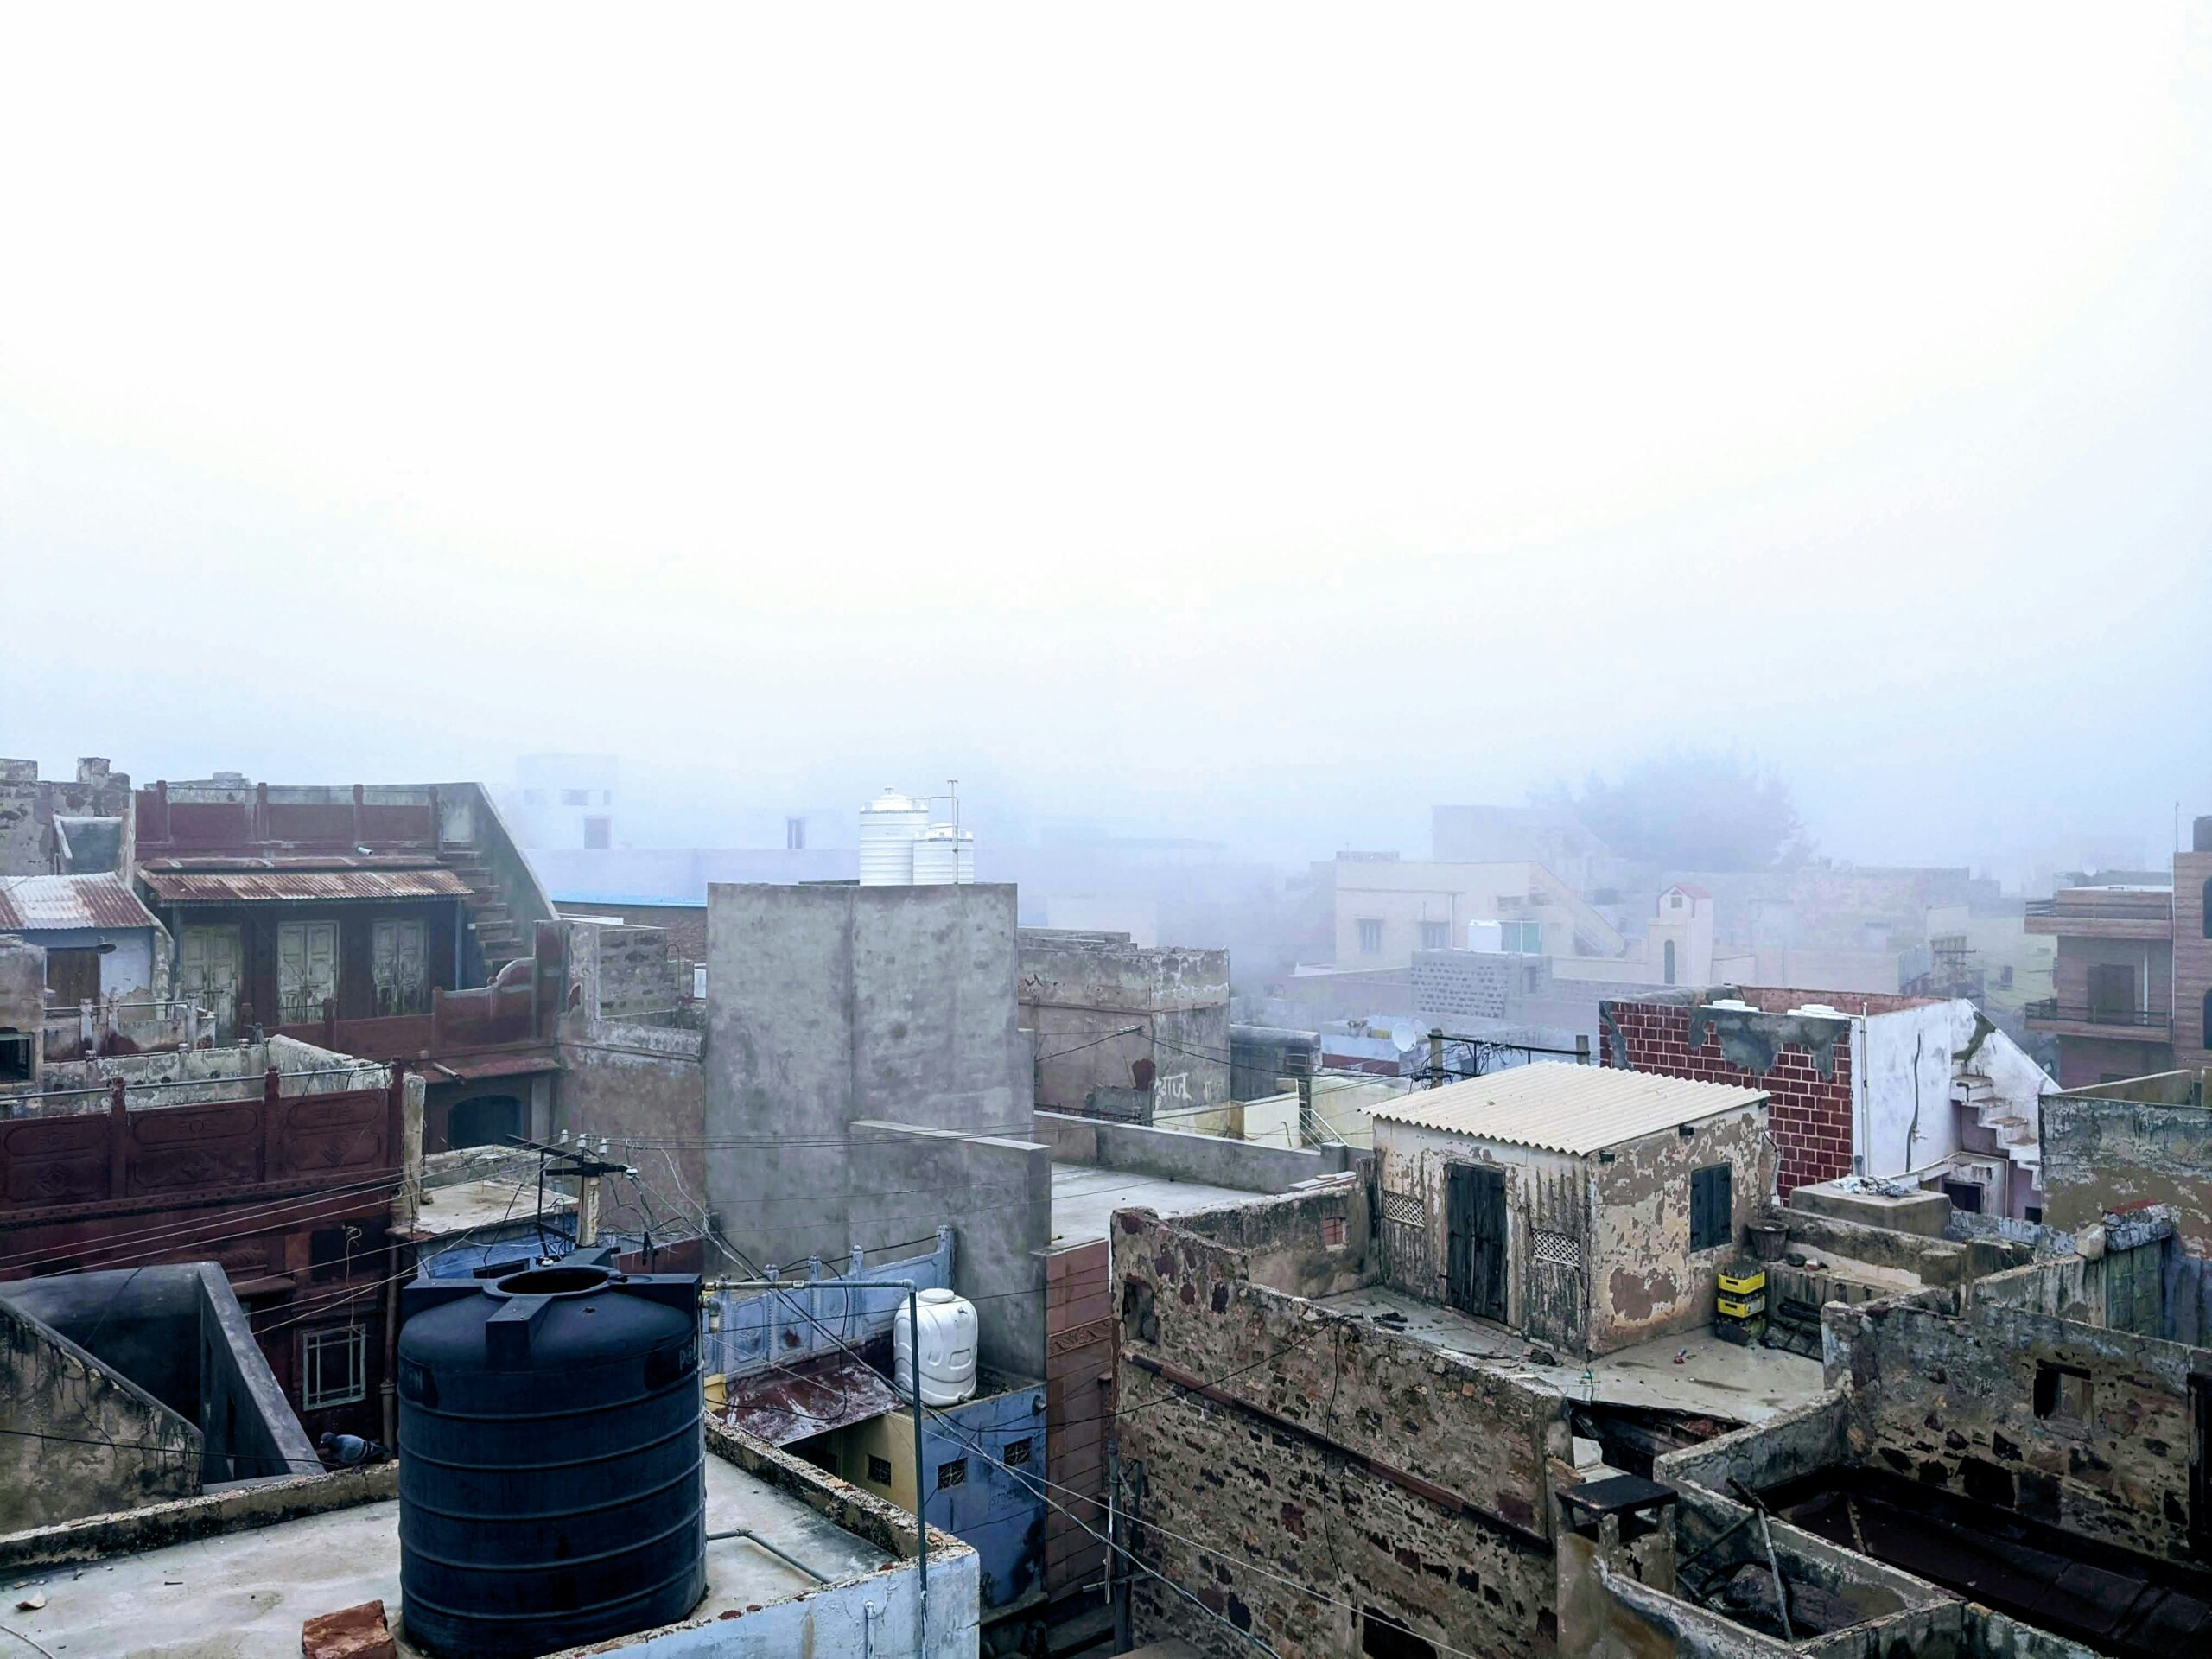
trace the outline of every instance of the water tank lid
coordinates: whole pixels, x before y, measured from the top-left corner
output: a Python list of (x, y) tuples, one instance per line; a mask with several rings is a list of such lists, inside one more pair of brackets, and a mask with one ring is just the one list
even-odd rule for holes
[(1753, 1006), (1745, 1000), (1732, 998), (1724, 998), (1716, 1000), (1706, 1005), (1708, 1008), (1747, 1012), (1756, 1011)]
[(938, 823), (931, 825), (924, 831), (921, 839), (934, 841), (948, 841), (957, 839), (963, 842), (973, 841), (974, 832), (965, 829), (957, 829), (951, 824)]
[(874, 812), (910, 812), (922, 810), (921, 804), (911, 799), (890, 786), (886, 786), (883, 793), (868, 804), (864, 810)]
[(1813, 1002), (1802, 1005), (1789, 1011), (1792, 1014), (1841, 1019), (1848, 1017), (1843, 1010), (1825, 1003)]
[(958, 1300), (955, 1291), (944, 1287), (931, 1287), (919, 1292), (918, 1300), (925, 1305), (943, 1305), (953, 1303)]

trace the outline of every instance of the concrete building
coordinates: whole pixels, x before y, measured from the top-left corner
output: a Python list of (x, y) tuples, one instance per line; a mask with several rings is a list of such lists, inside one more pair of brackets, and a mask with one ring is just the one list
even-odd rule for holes
[(0, 758), (0, 879), (30, 875), (112, 873), (129, 877), (133, 865), (133, 795), (128, 774), (113, 772), (105, 758), (90, 757), (77, 760), (73, 779), (41, 779), (36, 760)]
[(1967, 1001), (1732, 986), (1656, 994), (1603, 1004), (1602, 1064), (1624, 1070), (1763, 1088), (1773, 1096), (1770, 1128), (1781, 1155), (1781, 1191), (1855, 1174), (1882, 1179), (1942, 1182), (1959, 1207), (2036, 1220), (2041, 1208), (2039, 1102), (2058, 1085)]
[(249, 1329), (246, 1315), (219, 1265), (203, 1262), (67, 1274), (0, 1283), (0, 1532), (48, 1526), (83, 1516), (286, 1480), (323, 1467)]
[(1569, 885), (1541, 865), (1523, 861), (1493, 863), (1463, 863), (1402, 860), (1395, 855), (1339, 854), (1332, 879), (1335, 965), (1341, 969), (1404, 969), (1416, 950), (1459, 948), (1467, 944), (1469, 923), (1498, 923), (1503, 950), (1522, 954), (1566, 957), (1620, 958), (1627, 944), (1618, 929)]
[(611, 849), (614, 845), (615, 812), (620, 770), (618, 759), (611, 754), (533, 753), (517, 759), (515, 786), (505, 796), (518, 844), (526, 849)]
[(1145, 1123), (1218, 1106), (1230, 1098), (1230, 963), (1228, 951), (1140, 947), (1126, 933), (1093, 933), (1025, 928), (1019, 931), (1020, 1023), (1033, 1033), (1036, 1052), (1035, 1104), (1043, 1110), (1102, 1113)]
[(2069, 1089), (2170, 1070), (2175, 1063), (2175, 1020), (2180, 995), (2174, 980), (2176, 893), (2171, 887), (2102, 886), (2062, 888), (2051, 899), (2030, 901), (2024, 926), (2030, 933), (2052, 935), (2057, 942), (2052, 996), (2029, 1004), (2024, 1013), (2030, 1030), (2048, 1033), (2057, 1040), (2060, 1084)]
[(400, 1265), (393, 1205), (401, 1195), (409, 1101), (419, 1123), (420, 1082), (395, 1079), (389, 1070), (280, 1037), (266, 1042), (48, 1064), (36, 1088), (5, 1097), (10, 1128), (0, 1141), (0, 1281), (175, 1262), (216, 1261), (252, 1320), (264, 1357), (305, 1427), (389, 1438), (385, 1288)]
[(1520, 1332), (1558, 1351), (1588, 1357), (1713, 1322), (1715, 1278), (1773, 1188), (1774, 1155), (1766, 1135), (1768, 1096), (1762, 1090), (1549, 1063), (1521, 1067), (1392, 1100), (1373, 1112), (1385, 1284)]
[[(397, 1465), (385, 1464), (248, 1491), (211, 1494), (0, 1539), (0, 1567), (26, 1599), (41, 1592), (42, 1605), (9, 1612), (9, 1626), (51, 1653), (161, 1653), (175, 1659), (299, 1659), (306, 1620), (369, 1604), (390, 1625), (391, 1651), (412, 1657), (399, 1581)], [(922, 1607), (917, 1528), (890, 1504), (753, 1438), (710, 1423), (705, 1426), (706, 1595), (682, 1621), (567, 1650), (549, 1659), (621, 1652), (665, 1659), (970, 1659), (978, 1652), (976, 1554), (957, 1538), (932, 1529), (926, 1534), (928, 1597)]]

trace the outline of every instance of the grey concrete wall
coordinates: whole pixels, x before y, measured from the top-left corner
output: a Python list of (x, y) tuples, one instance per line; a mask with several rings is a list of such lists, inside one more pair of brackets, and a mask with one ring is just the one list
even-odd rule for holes
[(1037, 1034), (1037, 1099), (1047, 1107), (1075, 1110), (1093, 1089), (1150, 1089), (1155, 1110), (1163, 1115), (1217, 1105), (1230, 1098), (1229, 1026), (1230, 962), (1227, 950), (1137, 946), (1122, 935), (1023, 929), (1019, 935), (1022, 1023)]
[(2152, 1205), (2170, 1205), (2183, 1249), (2193, 1257), (2212, 1257), (2212, 1108), (2057, 1096), (2044, 1100), (2041, 1128), (2046, 1224), (2072, 1233), (2095, 1224), (2107, 1210), (2134, 1209)]
[(955, 1230), (953, 1288), (977, 1306), (979, 1359), (985, 1367), (1034, 1377), (1045, 1374), (1046, 1254), (1051, 1244), (1051, 1149), (1033, 1141), (964, 1135), (882, 1121), (861, 1120), (851, 1124), (853, 1184), (849, 1209), (851, 1245), (874, 1254), (917, 1240), (942, 1224)]
[(189, 1263), (45, 1276), (0, 1285), (0, 1301), (77, 1344), (111, 1372), (201, 1431), (206, 1457), (194, 1464), (195, 1476), (208, 1484), (275, 1479), (321, 1470), (321, 1463), (252, 1334), (245, 1315), (220, 1267), (213, 1263)]
[(1300, 1183), (1351, 1168), (1357, 1156), (1351, 1149), (1334, 1146), (1314, 1149), (1279, 1147), (1155, 1127), (1109, 1122), (1040, 1111), (1033, 1114), (1031, 1137), (1051, 1145), (1058, 1161), (1094, 1164), (1158, 1177), (1264, 1193), (1282, 1193)]
[(194, 1495), (200, 1490), (200, 1435), (191, 1423), (50, 1326), (6, 1301), (0, 1301), (0, 1533), (13, 1532)]
[[(1014, 889), (997, 885), (906, 887), (715, 886), (709, 891), (709, 1014), (706, 1050), (707, 1192), (725, 1235), (755, 1261), (842, 1257), (870, 1222), (863, 1199), (859, 1229), (849, 1228), (847, 1194), (880, 1185), (847, 1145), (848, 1127), (860, 1118), (983, 1134), (1026, 1134), (1031, 1105), (1031, 1049), (1019, 1026)], [(911, 1236), (930, 1231), (928, 1217), (916, 1215)]]

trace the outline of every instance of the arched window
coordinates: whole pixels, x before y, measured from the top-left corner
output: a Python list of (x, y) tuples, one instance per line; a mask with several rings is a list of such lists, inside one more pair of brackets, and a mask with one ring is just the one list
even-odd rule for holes
[(1670, 939), (1664, 942), (1662, 946), (1663, 982), (1671, 987), (1676, 982), (1676, 944)]
[(524, 1130), (523, 1104), (515, 1096), (493, 1095), (474, 1097), (454, 1104), (448, 1111), (447, 1122), (447, 1149), (451, 1150), (477, 1146), (503, 1144), (506, 1136), (521, 1135)]

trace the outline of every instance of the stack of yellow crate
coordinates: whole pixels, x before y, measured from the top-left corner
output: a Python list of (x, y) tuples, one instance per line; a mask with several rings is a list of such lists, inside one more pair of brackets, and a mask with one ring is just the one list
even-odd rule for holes
[(1755, 1344), (1764, 1338), (1766, 1324), (1766, 1278), (1764, 1265), (1754, 1260), (1742, 1257), (1724, 1268), (1719, 1274), (1714, 1332), (1724, 1339), (1744, 1345)]

